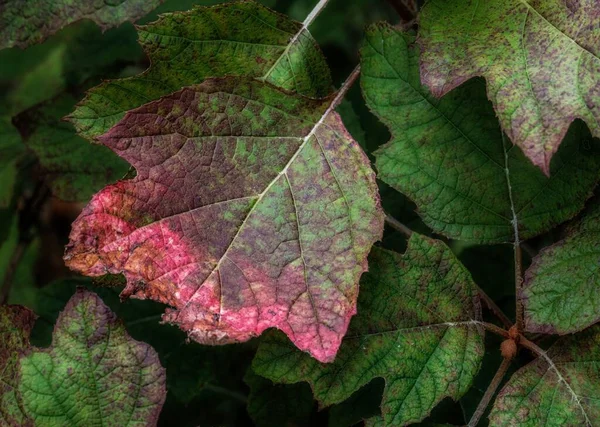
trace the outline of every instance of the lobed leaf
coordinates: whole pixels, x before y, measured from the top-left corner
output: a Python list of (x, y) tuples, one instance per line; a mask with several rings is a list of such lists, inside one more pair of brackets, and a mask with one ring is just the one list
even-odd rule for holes
[(403, 256), (381, 249), (374, 249), (370, 258), (370, 272), (364, 275), (361, 285), (359, 313), (353, 321), (334, 364), (323, 365), (296, 350), (281, 335), (270, 335), (262, 340), (253, 363), (255, 372), (276, 382), (291, 383), (306, 381), (311, 385), (315, 397), (324, 407), (342, 401), (375, 378), (382, 377), (386, 382), (382, 404), (383, 425), (405, 425), (423, 420), (436, 405), (446, 397), (459, 398), (468, 390), (479, 368), (483, 353), (483, 328), (479, 325), (480, 305), (469, 274), (444, 243), (414, 233), (410, 239), (407, 251)]
[(317, 44), (302, 25), (253, 1), (239, 1), (208, 7), (198, 7), (190, 11), (162, 15), (156, 22), (138, 28), (140, 41), (152, 64), (144, 73), (133, 77), (105, 82), (89, 91), (86, 97), (69, 117), (80, 134), (89, 140), (102, 135), (123, 118), (126, 112), (184, 87), (200, 83), (208, 77), (239, 76), (256, 77), (280, 87), (311, 97), (321, 97), (331, 93), (332, 85), (328, 66)]
[(135, 21), (159, 5), (163, 0), (103, 0), (97, 1), (75, 0), (34, 0), (30, 1), (12, 0), (5, 0), (0, 5), (0, 49), (16, 46), (22, 48), (42, 41), (62, 28), (74, 22), (84, 19), (91, 19), (103, 30), (117, 26), (127, 21)]
[(92, 276), (123, 272), (129, 282), (122, 295), (153, 299), (173, 306), (162, 319), (178, 325), (200, 343), (220, 344), (247, 340), (274, 326), (286, 332), (298, 347), (324, 362), (333, 360), (351, 317), (355, 314), (359, 278), (367, 266), (366, 259), (372, 244), (382, 236), (383, 220), (375, 179), (366, 156), (347, 132), (338, 115), (327, 108), (331, 100), (311, 100), (258, 81), (231, 77), (224, 79), (210, 79), (201, 85), (190, 87), (129, 112), (124, 119), (99, 140), (137, 168), (137, 178), (109, 186), (96, 195), (74, 223), (64, 259), (71, 269)]
[(155, 426), (166, 395), (165, 372), (161, 366), (156, 353), (149, 345), (131, 339), (122, 324), (95, 294), (80, 288), (67, 304), (57, 321), (53, 335), (52, 346), (46, 349), (34, 349), (20, 360), (20, 380), (19, 389), (25, 410), (37, 425), (51, 426), (68, 425), (78, 426), (105, 425), (127, 426), (132, 425)]
[(20, 379), (19, 366), (19, 357), (30, 348), (29, 337), (35, 321), (35, 315), (27, 308), (20, 306), (0, 305), (0, 424), (4, 426), (33, 426), (32, 421), (25, 413), (21, 396), (18, 392), (18, 387)]
[(594, 0), (569, 1), (563, 0), (544, 1), (540, 0), (432, 0), (424, 7), (420, 16), (419, 42), (423, 52), (421, 62), (422, 80), (435, 96), (442, 96), (474, 76), (483, 76), (487, 80), (489, 97), (494, 105), (504, 131), (547, 176), (551, 173), (551, 160), (566, 134), (570, 124), (577, 118), (583, 119), (590, 127), (594, 136), (600, 136), (598, 104), (600, 100), (600, 51), (597, 43), (600, 33), (597, 23), (600, 13), (600, 4)]
[(561, 338), (542, 356), (517, 371), (499, 393), (490, 416), (490, 425), (549, 426), (594, 426), (600, 417), (600, 327), (595, 326), (577, 334)]
[(490, 104), (485, 97), (484, 84), (477, 79), (469, 82), (440, 99), (435, 99), (419, 81), (418, 51), (413, 36), (401, 32), (386, 24), (377, 24), (369, 27), (361, 53), (362, 74), (361, 82), (368, 107), (390, 128), (392, 140), (375, 152), (378, 177), (414, 200), (425, 223), (435, 231), (455, 239), (463, 239), (485, 244), (518, 241), (536, 236), (571, 218), (581, 210), (599, 178), (600, 156), (597, 144), (581, 124), (575, 124), (553, 162), (551, 178), (546, 177), (525, 158), (522, 153), (505, 142)]
[(532, 264), (525, 274), (525, 283), (520, 297), (524, 306), (525, 327), (527, 331), (534, 332), (566, 334), (584, 329), (600, 320), (600, 295), (597, 290), (600, 285), (600, 268), (598, 261), (600, 254), (600, 206), (596, 203), (577, 224), (571, 227), (566, 238), (551, 246), (545, 248), (535, 257)]

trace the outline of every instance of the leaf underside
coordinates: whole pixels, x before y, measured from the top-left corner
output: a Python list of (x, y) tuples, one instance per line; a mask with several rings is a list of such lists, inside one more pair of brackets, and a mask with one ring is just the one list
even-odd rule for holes
[(57, 321), (53, 335), (52, 346), (46, 349), (34, 349), (20, 360), (20, 380), (19, 389), (26, 412), (38, 425), (51, 426), (71, 425), (76, 426), (104, 425), (127, 426), (138, 425), (155, 426), (166, 395), (166, 380), (165, 371), (161, 366), (157, 354), (149, 345), (133, 340), (127, 333), (123, 325), (95, 294), (80, 288), (67, 304)]
[(69, 117), (82, 136), (92, 139), (105, 133), (130, 110), (190, 85), (197, 84), (210, 77), (245, 76), (260, 78), (279, 87), (311, 97), (322, 97), (332, 92), (332, 86), (329, 69), (324, 57), (314, 39), (299, 23), (268, 9), (252, 0), (222, 4), (211, 7), (197, 7), (190, 11), (163, 15), (158, 21), (138, 28), (139, 40), (152, 65), (142, 74), (128, 78), (107, 81), (89, 91), (86, 97)]
[(549, 349), (546, 357), (539, 357), (515, 373), (509, 381), (499, 393), (490, 416), (490, 425), (516, 425), (525, 427), (542, 425), (547, 426), (594, 426), (600, 418), (600, 326), (593, 326), (585, 331), (562, 338)]
[(435, 96), (442, 96), (472, 77), (482, 76), (487, 80), (489, 97), (493, 103), (503, 129), (513, 142), (520, 147), (531, 161), (548, 175), (552, 158), (573, 120), (579, 117), (587, 123), (595, 136), (600, 136), (600, 53), (598, 20), (600, 16), (600, 4), (595, 0), (570, 1), (566, 0), (431, 0), (423, 9), (420, 15), (419, 43), (424, 53), (421, 59), (422, 79)]
[(590, 197), (600, 175), (600, 147), (581, 122), (574, 124), (560, 150), (554, 158), (551, 177), (547, 177), (529, 162), (520, 151), (504, 139), (491, 105), (486, 97), (482, 80), (471, 80), (438, 100), (419, 81), (419, 53), (413, 36), (401, 32), (386, 24), (376, 24), (367, 29), (365, 42), (361, 50), (362, 77), (361, 83), (367, 106), (390, 128), (392, 140), (375, 152), (380, 179), (414, 200), (425, 223), (435, 231), (452, 238), (487, 244), (527, 239), (543, 233), (574, 216), (583, 208), (585, 200)]
[(134, 21), (143, 16), (159, 5), (163, 0), (102, 0), (98, 1), (78, 0), (32, 0), (28, 1), (14, 0), (7, 0), (0, 4), (0, 49), (16, 46), (22, 48), (41, 42), (62, 28), (74, 22), (84, 19), (91, 19), (103, 30), (117, 26), (127, 21)]
[(521, 295), (524, 307), (525, 327), (528, 332), (556, 333), (563, 334), (579, 331), (597, 322), (600, 318), (600, 266), (598, 262), (600, 258), (600, 205), (596, 204), (588, 210), (579, 223), (571, 227), (566, 238), (551, 246), (545, 248), (535, 257), (531, 266), (525, 274), (525, 283)]
[(341, 402), (375, 378), (382, 377), (386, 382), (381, 408), (383, 417), (382, 425), (405, 425), (423, 420), (437, 404), (446, 397), (459, 398), (468, 390), (479, 368), (483, 354), (483, 329), (478, 323), (480, 316), (480, 306), (470, 276), (444, 243), (414, 233), (409, 241), (407, 252), (403, 256), (386, 250), (375, 248), (370, 256), (370, 270), (362, 279), (358, 314), (353, 321), (335, 362), (329, 365), (321, 364), (290, 346), (287, 340), (279, 334), (270, 334), (262, 340), (253, 363), (255, 372), (276, 382), (292, 383), (307, 381), (311, 385), (315, 398), (324, 406)]
[(190, 87), (129, 112), (121, 122), (99, 140), (137, 168), (137, 178), (107, 187), (95, 196), (74, 223), (65, 259), (69, 267), (89, 276), (123, 272), (129, 281), (123, 295), (154, 299), (172, 306), (163, 319), (178, 325), (198, 342), (216, 344), (244, 341), (273, 326), (285, 331), (298, 347), (322, 361), (332, 361), (355, 310), (359, 279), (367, 265), (365, 261), (372, 244), (382, 236), (383, 220), (374, 175), (365, 154), (346, 131), (337, 113), (324, 114), (330, 100), (311, 100), (258, 81), (233, 77), (207, 80), (201, 85)]

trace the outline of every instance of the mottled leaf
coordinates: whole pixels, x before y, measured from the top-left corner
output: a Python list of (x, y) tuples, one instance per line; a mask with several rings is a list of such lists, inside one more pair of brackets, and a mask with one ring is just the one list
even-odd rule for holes
[(161, 366), (156, 353), (150, 346), (130, 338), (122, 324), (94, 293), (80, 289), (70, 300), (59, 317), (54, 331), (52, 346), (46, 349), (35, 349), (20, 359), (21, 380), (19, 387), (26, 413), (39, 425), (49, 426), (70, 425), (76, 426), (107, 425), (123, 426), (138, 425), (152, 426), (156, 424), (166, 394), (165, 371)]
[(24, 153), (25, 147), (18, 132), (11, 123), (9, 117), (0, 117), (0, 209), (5, 209), (11, 204), (18, 171), (18, 161)]
[(99, 139), (137, 169), (137, 178), (117, 183), (96, 194), (74, 224), (65, 256), (68, 267), (90, 276), (123, 272), (129, 281), (123, 295), (154, 299), (172, 306), (163, 319), (178, 325), (200, 343), (219, 344), (246, 340), (273, 326), (287, 333), (298, 347), (327, 362), (334, 358), (351, 316), (355, 313), (359, 278), (367, 266), (366, 258), (372, 244), (381, 237), (383, 221), (374, 175), (365, 154), (345, 130), (338, 115), (327, 108), (331, 100), (312, 100), (251, 79), (211, 79), (129, 112), (122, 121)]
[(59, 198), (69, 201), (88, 201), (92, 195), (106, 185), (124, 176), (129, 168), (128, 164), (117, 156), (107, 148), (89, 142), (76, 134), (72, 124), (60, 120), (64, 115), (71, 111), (76, 101), (70, 94), (64, 94), (18, 116), (15, 121), (25, 136), (25, 142), (34, 152), (44, 170), (44, 175), (51, 188), (53, 194)]
[(310, 426), (310, 417), (313, 410), (314, 403), (310, 387), (306, 384), (274, 384), (269, 380), (261, 377), (249, 370), (244, 379), (250, 388), (247, 407), (248, 413), (257, 427), (288, 426)]
[(595, 0), (568, 1), (564, 0), (431, 0), (423, 9), (420, 16), (419, 42), (423, 50), (421, 65), (423, 83), (429, 87), (435, 96), (442, 96), (474, 76), (484, 76), (488, 84), (488, 95), (494, 104), (503, 129), (513, 142), (520, 147), (531, 161), (547, 174), (551, 173), (550, 162), (574, 118), (584, 119), (595, 136), (600, 136), (598, 121), (600, 117), (600, 48), (597, 41), (600, 36), (600, 30), (597, 23), (600, 18), (600, 4)]
[(446, 397), (459, 398), (468, 390), (479, 368), (483, 352), (483, 328), (479, 324), (480, 306), (469, 274), (444, 243), (414, 233), (409, 242), (407, 251), (404, 256), (381, 249), (374, 249), (370, 258), (370, 270), (362, 279), (358, 316), (354, 319), (334, 364), (324, 365), (296, 350), (280, 335), (270, 335), (262, 341), (253, 363), (254, 371), (276, 382), (292, 383), (307, 381), (312, 387), (315, 398), (325, 406), (343, 401), (374, 378), (383, 377), (386, 382), (381, 408), (385, 425), (405, 425), (423, 420), (436, 405)]
[(320, 50), (306, 29), (301, 24), (274, 12), (252, 1), (242, 1), (207, 7), (199, 7), (190, 11), (163, 15), (158, 21), (139, 28), (140, 42), (150, 58), (151, 66), (144, 73), (130, 78), (108, 81), (92, 89), (70, 117), (80, 134), (90, 139), (103, 134), (119, 121), (127, 111), (187, 86), (200, 83), (207, 78), (233, 75), (258, 77), (277, 86), (309, 96), (320, 97), (331, 93), (331, 83), (328, 66)]
[(600, 327), (595, 326), (580, 333), (562, 338), (551, 347), (546, 354), (517, 371), (499, 393), (490, 416), (490, 425), (547, 426), (594, 426), (600, 419)]
[(13, 305), (0, 305), (0, 426), (29, 426), (33, 424), (25, 414), (21, 397), (18, 392), (19, 376), (19, 357), (30, 348), (29, 337), (35, 321), (35, 314), (25, 307)]
[(472, 80), (440, 99), (435, 99), (419, 81), (418, 50), (412, 37), (384, 24), (368, 28), (365, 43), (361, 51), (362, 71), (361, 82), (365, 98), (370, 108), (391, 129), (393, 139), (375, 153), (379, 178), (414, 200), (425, 223), (437, 232), (456, 239), (463, 239), (481, 243), (498, 243), (526, 239), (542, 233), (567, 220), (581, 210), (600, 176), (600, 151), (581, 122), (575, 124), (552, 164), (552, 176), (548, 178), (530, 163), (521, 152), (504, 139), (490, 104), (486, 99), (483, 81)]
[(62, 28), (74, 22), (84, 19), (92, 19), (103, 31), (127, 21), (135, 21), (159, 5), (162, 0), (101, 0), (97, 1), (77, 0), (32, 0), (28, 1), (16, 0), (5, 0), (0, 5), (0, 49), (15, 46), (23, 48), (35, 43), (39, 43)]
[(571, 227), (567, 237), (554, 245), (545, 248), (535, 257), (525, 276), (525, 283), (521, 296), (524, 305), (526, 329), (531, 332), (556, 333), (563, 334), (579, 331), (600, 320), (600, 206), (596, 203), (577, 224)]

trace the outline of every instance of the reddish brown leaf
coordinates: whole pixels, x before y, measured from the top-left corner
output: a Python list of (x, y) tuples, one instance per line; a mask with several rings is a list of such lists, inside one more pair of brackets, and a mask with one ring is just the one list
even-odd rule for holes
[(109, 186), (95, 196), (74, 224), (65, 258), (70, 268), (92, 276), (123, 272), (129, 282), (122, 295), (156, 300), (171, 305), (163, 319), (181, 326), (195, 341), (216, 344), (244, 341), (273, 326), (283, 330), (297, 346), (324, 362), (333, 360), (355, 309), (359, 282), (371, 244), (382, 236), (383, 220), (375, 179), (366, 156), (347, 132), (338, 115), (327, 108), (331, 100), (312, 100), (285, 92), (265, 83), (239, 78), (211, 79), (200, 85), (190, 87), (129, 112), (124, 119), (99, 140), (137, 168), (137, 178)]

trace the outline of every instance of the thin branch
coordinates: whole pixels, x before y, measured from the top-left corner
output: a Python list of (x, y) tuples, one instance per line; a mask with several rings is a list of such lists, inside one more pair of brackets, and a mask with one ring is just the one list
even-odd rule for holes
[(507, 329), (511, 327), (513, 323), (508, 317), (497, 305), (479, 286), (475, 284), (475, 286), (481, 298), (484, 302), (490, 311), (502, 322)]
[(410, 238), (413, 232), (412, 230), (394, 218), (390, 215), (386, 213), (385, 216), (385, 223), (397, 231), (398, 231), (404, 235), (405, 237)]
[(510, 338), (509, 333), (508, 331), (498, 326), (491, 323), (485, 322), (477, 322), (483, 326), (489, 331), (505, 338)]
[(522, 272), (522, 252), (520, 246), (517, 241), (514, 246), (514, 257), (515, 275), (516, 309), (516, 325), (518, 330), (522, 332), (524, 324), (523, 317), (523, 304), (521, 299), (522, 287), (523, 283)]
[(231, 398), (245, 405), (247, 404), (247, 397), (240, 393), (225, 388), (208, 383), (203, 385), (203, 389), (211, 391)]
[(486, 391), (476, 410), (468, 423), (468, 427), (475, 427), (479, 422), (481, 418), (485, 412), (491, 400), (495, 394), (497, 389), (502, 381), (508, 370), (510, 366), (512, 359), (504, 358)]

